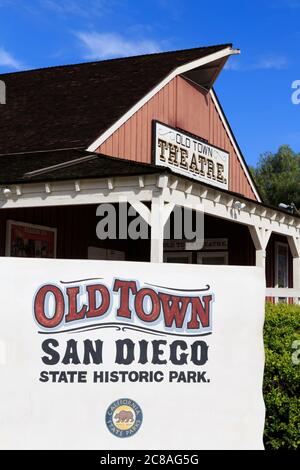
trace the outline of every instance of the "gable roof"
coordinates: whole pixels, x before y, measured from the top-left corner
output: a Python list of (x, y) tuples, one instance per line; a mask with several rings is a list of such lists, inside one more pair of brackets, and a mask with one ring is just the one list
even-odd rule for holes
[[(231, 44), (213, 46), (132, 57), (33, 70), (0, 75), (6, 86), (7, 103), (0, 106), (0, 154), (71, 148), (87, 148), (161, 81), (176, 68), (231, 47)], [(204, 86), (210, 87), (220, 68), (220, 62), (208, 67), (203, 75), (205, 80)]]
[[(110, 135), (154, 94), (174, 77), (179, 74), (213, 93), (212, 86), (229, 56), (240, 52), (232, 48), (232, 43), (206, 47), (79, 64), (54, 67), (0, 75), (0, 79), (6, 83), (7, 104), (0, 106), (0, 156), (19, 153), (20, 157), (14, 158), (9, 165), (7, 159), (2, 160), (2, 180), (8, 182), (13, 175), (13, 179), (21, 174), (27, 158), (26, 167), (45, 168), (67, 161), (86, 160), (88, 151), (93, 153), (106, 138)], [(237, 153), (248, 180), (258, 200), (261, 199), (239, 148)], [(229, 127), (229, 135), (235, 146), (238, 147), (233, 134)], [(64, 177), (65, 170), (61, 169), (61, 176)], [(69, 169), (65, 177), (71, 173)]]

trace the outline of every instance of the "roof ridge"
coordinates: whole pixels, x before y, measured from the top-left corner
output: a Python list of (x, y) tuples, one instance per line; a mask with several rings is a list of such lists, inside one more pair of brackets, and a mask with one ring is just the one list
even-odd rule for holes
[(171, 50), (145, 54), (134, 55), (132, 56), (120, 57), (108, 59), (91, 61), (79, 62), (70, 64), (56, 65), (52, 66), (40, 67), (32, 69), (24, 70), (18, 70), (13, 72), (9, 72), (0, 74), (0, 77), (19, 74), (23, 74), (41, 71), (42, 70), (56, 69), (73, 67), (78, 66), (90, 65), (102, 63), (107, 62), (119, 61), (124, 60), (132, 60), (138, 58), (170, 54), (192, 51), (221, 47), (231, 47), (234, 45), (231, 43), (223, 43), (225, 44), (220, 44), (205, 46), (201, 46), (192, 48)]
[(37, 150), (27, 151), (14, 152), (4, 153), (0, 153), (0, 157), (5, 156), (25, 155), (30, 154), (34, 155), (37, 154), (54, 152), (58, 152), (71, 151), (69, 150), (76, 151), (83, 151), (87, 153), (91, 153), (85, 149), (87, 148), (82, 146), (80, 147), (71, 147), (48, 149)]

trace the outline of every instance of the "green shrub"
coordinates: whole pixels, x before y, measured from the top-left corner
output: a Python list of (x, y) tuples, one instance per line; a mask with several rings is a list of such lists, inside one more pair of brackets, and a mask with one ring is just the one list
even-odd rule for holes
[[(267, 304), (264, 331), (265, 353), (264, 396), (266, 407), (266, 418), (264, 438), (265, 449), (296, 449), (300, 447), (300, 353), (298, 345), (298, 351), (293, 350), (293, 342), (300, 339), (300, 307), (291, 305), (281, 304), (275, 305), (271, 304)], [(294, 351), (294, 360), (292, 360), (292, 355)]]

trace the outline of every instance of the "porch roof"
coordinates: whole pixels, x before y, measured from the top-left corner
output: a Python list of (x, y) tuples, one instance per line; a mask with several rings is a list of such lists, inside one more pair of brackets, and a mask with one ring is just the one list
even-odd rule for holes
[[(300, 217), (277, 208), (269, 208), (261, 203), (247, 199), (241, 195), (233, 193), (175, 174), (169, 169), (142, 164), (96, 154), (87, 155), (77, 160), (76, 165), (69, 161), (50, 169), (41, 168), (26, 175), (22, 175), (21, 181), (2, 186), (0, 201), (1, 209), (50, 206), (57, 206), (127, 202), (140, 214), (153, 230), (153, 240), (161, 239), (164, 226), (175, 206), (181, 206), (220, 218), (248, 226), (259, 257), (263, 255), (269, 238), (272, 232), (287, 236), (293, 254), (297, 259), (300, 254)], [(97, 176), (96, 170), (101, 168), (101, 175)], [(159, 244), (160, 258), (163, 245)], [(146, 205), (151, 202), (151, 209)], [(236, 202), (244, 203), (242, 207)], [(70, 173), (66, 179), (66, 171)]]
[(4, 185), (67, 180), (110, 177), (161, 173), (162, 169), (157, 166), (135, 162), (77, 149), (65, 149), (63, 150), (5, 155), (0, 156), (0, 184)]
[[(81, 180), (137, 176), (158, 175), (169, 174), (178, 179), (178, 174), (173, 172), (170, 168), (122, 159), (84, 150), (74, 149), (61, 149), (63, 150), (4, 155), (0, 156), (0, 185), (21, 185), (33, 183), (46, 183)], [(195, 187), (198, 185), (225, 196), (230, 196), (244, 201), (250, 204), (275, 211), (280, 214), (289, 215), (294, 218), (300, 219), (300, 215), (296, 214), (291, 214), (286, 210), (246, 198), (244, 195), (228, 190), (221, 189), (202, 181), (198, 181), (192, 178), (185, 176), (180, 176), (180, 180)]]

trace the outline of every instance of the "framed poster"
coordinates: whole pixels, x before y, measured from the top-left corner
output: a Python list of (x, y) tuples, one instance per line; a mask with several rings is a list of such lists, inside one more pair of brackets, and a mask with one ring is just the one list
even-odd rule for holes
[(6, 250), (5, 252), (6, 256), (19, 257), (44, 258), (56, 258), (56, 248), (57, 228), (48, 227), (10, 220), (7, 221), (6, 240)]

